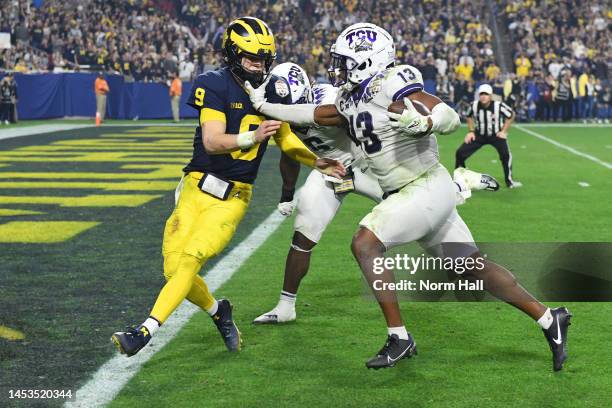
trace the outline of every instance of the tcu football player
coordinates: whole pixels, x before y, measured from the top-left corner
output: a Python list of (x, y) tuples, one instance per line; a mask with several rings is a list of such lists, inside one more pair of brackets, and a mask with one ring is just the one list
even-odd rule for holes
[[(300, 191), (299, 199), (293, 199), (300, 168), (299, 164), (283, 153), (281, 157), (280, 168), (283, 180), (282, 196), (277, 208), (283, 216), (289, 216), (296, 207), (293, 238), (286, 262), (283, 286), (278, 304), (271, 310), (254, 319), (254, 324), (272, 324), (290, 322), (296, 319), (295, 303), (300, 282), (308, 272), (311, 253), (339, 209), (342, 202), (348, 193), (354, 192), (380, 203), (384, 194), (376, 178), (369, 170), (359, 147), (352, 142), (346, 130), (340, 127), (312, 125), (306, 128), (293, 127), (293, 131), (314, 153), (340, 161), (348, 172), (342, 180), (323, 175), (316, 171), (312, 171)], [(266, 87), (266, 98), (268, 102), (276, 102), (290, 105), (306, 103), (312, 101), (316, 105), (334, 104), (340, 89), (328, 84), (315, 84), (311, 87), (307, 74), (299, 65), (289, 62), (275, 66), (271, 72), (271, 77)], [(471, 195), (471, 189), (483, 189), (498, 185), (491, 176), (481, 174), (462, 168), (455, 177), (456, 199), (458, 204), (462, 204)]]
[[(340, 34), (331, 50), (330, 80), (340, 91), (334, 104), (288, 106), (266, 102), (264, 91), (247, 86), (254, 107), (266, 115), (298, 125), (348, 126), (353, 140), (361, 148), (370, 171), (377, 177), (385, 198), (363, 218), (352, 242), (352, 251), (383, 312), (388, 327), (387, 340), (379, 352), (365, 364), (369, 368), (393, 367), (398, 360), (409, 357), (416, 353), (416, 343), (404, 326), (395, 292), (387, 289), (395, 280), (392, 271), (386, 270), (380, 274), (373, 273), (374, 260), (382, 258), (388, 249), (416, 240), (430, 255), (484, 261), (484, 267), (465, 271), (465, 278), (480, 280), (491, 294), (511, 304), (530, 316), (541, 326), (552, 352), (554, 370), (560, 370), (567, 356), (567, 334), (571, 315), (564, 306), (552, 310), (538, 301), (521, 286), (510, 272), (501, 266), (482, 258), (469, 230), (455, 209), (455, 193), (452, 180), (446, 169), (439, 162), (438, 148), (434, 133), (449, 134), (461, 124), (458, 114), (438, 98), (425, 92), (421, 74), (415, 67), (395, 64), (395, 49), (392, 37), (387, 31), (373, 24), (359, 23), (347, 28)], [(403, 100), (405, 107), (401, 114), (389, 112), (389, 106)], [(425, 116), (415, 110), (412, 101), (425, 105), (432, 114)], [(374, 280), (381, 282), (383, 290), (374, 290)]]

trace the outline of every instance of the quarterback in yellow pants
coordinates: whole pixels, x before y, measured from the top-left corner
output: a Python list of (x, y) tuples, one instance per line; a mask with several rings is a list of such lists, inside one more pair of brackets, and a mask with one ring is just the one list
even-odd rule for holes
[(178, 187), (176, 207), (166, 223), (163, 244), (165, 286), (161, 290), (148, 318), (136, 328), (114, 333), (111, 339), (121, 353), (132, 356), (144, 347), (159, 328), (185, 298), (208, 313), (221, 334), (229, 351), (239, 351), (241, 343), (240, 334), (232, 318), (232, 304), (226, 299), (216, 300), (198, 273), (207, 260), (215, 256), (225, 248), (246, 212), (252, 193), (252, 188), (270, 136), (283, 152), (295, 160), (334, 177), (342, 177), (346, 170), (337, 160), (317, 158), (292, 132), (288, 124), (269, 120), (255, 111), (243, 86), (245, 80), (260, 85), (268, 74), (276, 54), (273, 34), (264, 22), (252, 17), (242, 17), (231, 22), (225, 32), (223, 42), (224, 68), (201, 74), (195, 81), (187, 103), (199, 111), (199, 125), (195, 132), (193, 158), (183, 170), (185, 174)]

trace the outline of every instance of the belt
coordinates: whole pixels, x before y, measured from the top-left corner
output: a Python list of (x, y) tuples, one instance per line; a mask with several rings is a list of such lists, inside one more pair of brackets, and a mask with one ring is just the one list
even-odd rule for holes
[(206, 173), (210, 174), (214, 176), (233, 183), (234, 187), (243, 188), (252, 188), (254, 184), (238, 181), (232, 180), (228, 180), (228, 179), (222, 176), (220, 176), (215, 173), (196, 170), (192, 170), (194, 171), (190, 171), (183, 173), (186, 175), (191, 175), (198, 180), (200, 180)]
[(382, 195), (383, 200), (394, 194), (399, 192), (403, 187), (400, 188), (386, 192)]

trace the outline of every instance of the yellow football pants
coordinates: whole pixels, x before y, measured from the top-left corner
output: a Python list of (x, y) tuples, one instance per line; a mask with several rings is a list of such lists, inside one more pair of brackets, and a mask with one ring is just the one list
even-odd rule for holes
[(223, 201), (201, 191), (197, 185), (203, 174), (195, 171), (184, 176), (177, 190), (180, 190), (174, 211), (166, 222), (162, 250), (164, 258), (164, 275), (167, 281), (159, 294), (151, 313), (154, 318), (163, 323), (185, 298), (205, 310), (213, 306), (214, 300), (205, 282), (198, 274), (204, 263), (222, 251), (229, 242), (246, 211), (252, 194), (252, 185), (237, 181), (227, 200)]

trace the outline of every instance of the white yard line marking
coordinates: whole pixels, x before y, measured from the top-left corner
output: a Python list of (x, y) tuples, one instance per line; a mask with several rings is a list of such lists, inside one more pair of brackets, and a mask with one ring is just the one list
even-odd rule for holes
[[(598, 123), (586, 123), (588, 124), (580, 123), (569, 123), (551, 122), (529, 123), (522, 123), (520, 122), (515, 124), (515, 126), (521, 126), (531, 128), (533, 127), (536, 128), (540, 127), (545, 128), (603, 128), (612, 127), (612, 124)], [(463, 127), (467, 127), (467, 124), (463, 123), (460, 125)]]
[[(53, 132), (95, 127), (91, 124), (61, 124), (44, 124), (4, 129), (0, 128), (2, 134), (0, 134), (0, 140), (25, 136), (49, 133)], [(192, 127), (196, 127), (197, 122), (189, 123), (184, 123), (167, 123), (145, 122), (135, 122), (132, 124), (116, 124), (110, 123), (102, 125), (101, 128), (118, 127)]]
[(597, 163), (609, 169), (612, 169), (612, 164), (611, 164), (591, 155), (581, 152), (571, 147), (558, 142), (534, 131), (527, 129), (520, 125), (516, 125), (515, 127), (520, 130), (524, 132), (537, 138), (552, 144), (573, 154), (587, 159)]
[[(135, 356), (128, 358), (123, 355), (117, 354), (98, 369), (90, 380), (77, 391), (74, 401), (69, 401), (64, 405), (68, 407), (84, 407), (89, 408), (102, 407), (111, 402), (134, 375), (139, 371), (142, 366), (175, 337), (178, 332), (199, 309), (199, 308), (186, 301), (181, 304), (146, 347)], [(239, 268), (266, 240), (279, 226), (286, 219), (275, 210), (244, 240), (221, 259), (204, 277), (212, 293), (230, 279)], [(211, 330), (215, 329), (211, 325)]]
[(93, 127), (93, 125), (77, 124), (45, 124), (43, 125), (37, 125), (20, 127), (8, 129), (2, 129), (2, 133), (0, 136), (0, 140), (18, 137), (40, 134), (49, 133), (59, 131), (71, 130), (83, 128)]

